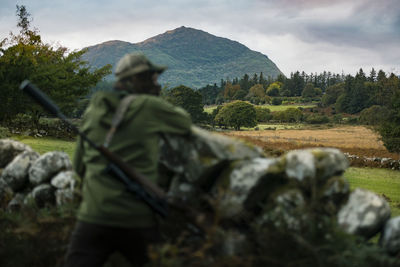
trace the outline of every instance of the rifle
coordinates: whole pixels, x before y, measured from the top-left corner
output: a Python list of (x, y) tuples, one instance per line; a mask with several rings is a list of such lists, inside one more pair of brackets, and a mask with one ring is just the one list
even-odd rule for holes
[[(113, 153), (103, 145), (97, 145), (67, 119), (65, 115), (60, 111), (59, 107), (52, 102), (50, 98), (46, 95), (38, 88), (27, 80), (25, 80), (20, 84), (20, 89), (31, 97), (46, 110), (50, 113), (56, 116), (66, 123), (70, 129), (81, 137), (83, 141), (87, 142), (90, 146), (98, 151), (109, 163), (106, 170), (109, 174), (118, 179), (125, 184), (127, 189), (143, 201), (154, 211), (164, 218), (168, 215), (168, 208), (169, 204), (188, 213), (193, 213), (193, 211), (187, 207), (171, 201), (167, 197), (165, 192), (158, 186), (139, 173), (133, 168), (125, 163), (122, 159)], [(193, 223), (199, 231), (201, 228), (196, 225), (196, 223)]]

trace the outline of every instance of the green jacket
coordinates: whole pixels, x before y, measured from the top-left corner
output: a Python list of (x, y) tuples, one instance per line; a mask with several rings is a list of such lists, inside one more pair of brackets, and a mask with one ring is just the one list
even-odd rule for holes
[[(159, 139), (161, 133), (189, 134), (191, 125), (190, 115), (182, 109), (174, 106), (159, 97), (148, 95), (137, 95), (126, 112), (108, 148), (153, 182), (158, 183), (157, 171), (159, 154)], [(77, 144), (74, 160), (74, 167), (76, 171), (83, 179), (83, 199), (77, 214), (78, 220), (103, 225), (125, 227), (148, 227), (155, 225), (155, 216), (149, 207), (126, 190), (125, 185), (115, 178), (104, 173), (107, 162), (97, 151), (79, 138)], [(110, 127), (112, 119), (121, 99), (128, 94), (124, 92), (111, 91), (113, 92), (100, 92), (94, 95), (84, 115), (81, 130), (92, 140), (98, 144), (103, 144), (107, 133)]]

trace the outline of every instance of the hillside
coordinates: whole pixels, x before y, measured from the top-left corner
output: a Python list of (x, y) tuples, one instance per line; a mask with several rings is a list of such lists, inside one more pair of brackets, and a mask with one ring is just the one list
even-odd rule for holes
[[(271, 76), (275, 77), (281, 73), (277, 66), (265, 55), (251, 50), (245, 46), (235, 41), (215, 36), (203, 31), (185, 27), (180, 27), (135, 44), (122, 41), (110, 41), (100, 44), (88, 47), (88, 52), (84, 55), (83, 59), (88, 61), (93, 67), (100, 67), (106, 64), (111, 64), (115, 67), (116, 62), (126, 53), (141, 52), (147, 55), (150, 59), (156, 63), (168, 66), (168, 70), (160, 78), (161, 83), (173, 86), (182, 84), (196, 88), (199, 88), (210, 83), (219, 83), (221, 79), (241, 77), (246, 73), (251, 74), (263, 72), (265, 77)], [(107, 78), (113, 79), (113, 75)]]

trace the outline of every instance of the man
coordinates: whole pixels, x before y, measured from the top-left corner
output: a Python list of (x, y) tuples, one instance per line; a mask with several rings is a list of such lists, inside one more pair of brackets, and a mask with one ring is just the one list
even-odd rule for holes
[[(164, 71), (165, 67), (154, 65), (145, 56), (136, 54), (128, 54), (123, 57), (117, 65), (115, 73), (117, 80), (114, 91), (108, 92), (98, 92), (92, 99), (84, 115), (81, 130), (92, 140), (98, 144), (104, 143), (110, 150), (154, 183), (158, 183), (157, 171), (159, 152), (159, 138), (162, 133), (186, 134), (190, 133), (191, 121), (190, 116), (182, 109), (173, 106), (159, 97), (161, 87), (157, 82), (158, 75)], [(78, 221), (72, 235), (66, 258), (66, 266), (102, 266), (110, 254), (116, 251), (120, 252), (135, 266), (142, 266), (147, 260), (147, 245), (159, 239), (155, 215), (150, 208), (133, 194), (127, 191), (124, 184), (104, 171), (108, 162), (94, 149), (79, 139), (74, 159), (74, 167), (76, 171), (83, 179), (83, 199), (77, 214)], [(113, 119), (116, 113), (120, 115), (121, 121), (110, 131)]]

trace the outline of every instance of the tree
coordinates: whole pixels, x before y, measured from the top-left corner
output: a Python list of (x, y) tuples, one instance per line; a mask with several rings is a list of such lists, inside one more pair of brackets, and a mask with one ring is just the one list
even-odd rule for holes
[(383, 121), (380, 127), (378, 127), (378, 131), (385, 146), (390, 152), (400, 153), (400, 80), (396, 75), (392, 75), (388, 79), (392, 79), (393, 85), (397, 84), (397, 88), (391, 88), (394, 90), (390, 104), (388, 105), (389, 111), (389, 115), (387, 119)]
[(315, 96), (316, 94), (316, 92), (312, 83), (307, 83), (302, 92), (302, 97), (305, 98), (311, 98)]
[(216, 123), (219, 124), (228, 126), (232, 127), (236, 130), (240, 130), (241, 127), (253, 127), (257, 125), (256, 118), (256, 111), (254, 106), (244, 101), (235, 101), (225, 105), (220, 110), (215, 118)]
[(335, 104), (337, 100), (340, 95), (344, 94), (344, 83), (339, 83), (328, 87), (326, 90), (326, 92), (323, 96), (321, 102), (324, 107), (326, 107), (330, 105)]
[(34, 103), (19, 90), (19, 85), (23, 80), (28, 79), (34, 83), (53, 99), (67, 115), (71, 115), (77, 104), (80, 99), (88, 94), (89, 90), (99, 82), (103, 77), (111, 72), (111, 66), (107, 65), (102, 68), (93, 70), (89, 67), (87, 63), (81, 60), (81, 57), (87, 50), (69, 52), (67, 48), (61, 46), (56, 47), (43, 43), (37, 29), (30, 29), (30, 15), (24, 6), (17, 6), (18, 27), (21, 29), (18, 35), (11, 33), (9, 38), (3, 39), (0, 43), (0, 93), (1, 97), (0, 114), (0, 121), (10, 121), (19, 113), (25, 113), (30, 114), (35, 122), (43, 115), (43, 109)]
[(253, 86), (249, 89), (249, 94), (246, 96), (249, 98), (255, 97), (261, 99), (265, 99), (266, 93), (265, 95), (265, 91), (262, 85), (261, 84), (257, 84)]
[(266, 94), (269, 96), (279, 96), (281, 85), (282, 87), (282, 83), (278, 82), (273, 82), (275, 83), (271, 83), (268, 87), (266, 91)]
[(207, 120), (203, 107), (202, 99), (202, 95), (197, 91), (193, 90), (193, 89), (183, 85), (173, 88), (166, 93), (165, 99), (174, 105), (179, 106), (186, 110), (191, 116), (193, 122), (196, 123), (203, 122)]
[(240, 85), (238, 84), (233, 85), (232, 83), (228, 82), (227, 82), (225, 86), (225, 88), (223, 92), (224, 99), (229, 100), (233, 99), (234, 95), (241, 89)]

